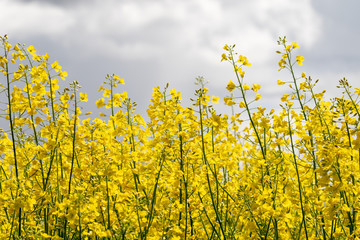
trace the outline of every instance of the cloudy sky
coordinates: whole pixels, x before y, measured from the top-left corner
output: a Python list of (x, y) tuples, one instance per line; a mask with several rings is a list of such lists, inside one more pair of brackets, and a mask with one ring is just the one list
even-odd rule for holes
[(121, 90), (126, 90), (131, 98), (138, 103), (139, 112), (143, 113), (149, 104), (153, 86), (164, 87), (168, 81), (171, 87), (181, 91), (184, 99), (191, 98), (196, 87), (194, 83), (196, 76), (202, 76), (209, 81), (210, 94), (223, 98), (226, 93), (225, 87), (229, 80), (235, 80), (230, 64), (220, 62), (223, 44), (236, 44), (239, 53), (247, 56), (252, 65), (246, 72), (246, 82), (261, 84), (263, 98), (259, 104), (271, 107), (278, 107), (280, 96), (288, 90), (285, 86), (276, 86), (276, 80), (290, 80), (290, 75), (286, 72), (277, 72), (279, 55), (274, 52), (280, 49), (276, 42), (279, 36), (286, 36), (290, 42), (295, 41), (300, 45), (299, 54), (305, 56), (304, 66), (295, 70), (300, 74), (303, 70), (314, 79), (320, 79), (319, 90), (326, 88), (331, 98), (341, 93), (336, 87), (340, 78), (347, 77), (354, 87), (360, 87), (360, 39), (359, 18), (360, 0), (271, 0), (185, 0), (179, 1), (169, 0), (0, 0), (0, 35), (8, 34), (11, 43), (33, 44), (40, 54), (49, 53), (53, 61), (57, 59), (69, 75), (67, 81), (78, 80), (83, 87), (81, 90), (89, 94), (89, 100), (84, 111), (93, 110), (96, 99), (100, 97), (97, 91), (99, 86), (105, 79), (106, 74), (114, 73), (124, 78), (126, 83)]

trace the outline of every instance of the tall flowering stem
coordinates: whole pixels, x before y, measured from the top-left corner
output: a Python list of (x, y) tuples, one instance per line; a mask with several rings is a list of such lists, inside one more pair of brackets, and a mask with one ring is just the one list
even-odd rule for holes
[(216, 112), (219, 96), (211, 96), (204, 78), (196, 78), (197, 89), (191, 106), (185, 106), (177, 89), (154, 87), (145, 118), (136, 112), (136, 104), (119, 86), (125, 83), (117, 74), (106, 75), (99, 89), (101, 96), (95, 103), (98, 113), (97, 118), (92, 112), (82, 113), (82, 105), (88, 101), (87, 93), (80, 92), (76, 81), (67, 85), (59, 84), (59, 80), (68, 77), (58, 61), (50, 61), (49, 54), (39, 55), (34, 47), (18, 44), (10, 45), (5, 37), (1, 37), (2, 45), (0, 60), (0, 94), (5, 101), (0, 101), (1, 114), (8, 126), (0, 130), (0, 239), (224, 239), (356, 239), (360, 237), (359, 219), (360, 199), (360, 88), (353, 88), (346, 79), (341, 79), (338, 87), (344, 94), (328, 101), (324, 91), (316, 92), (316, 81), (304, 73), (298, 74), (296, 65), (302, 66), (305, 57), (293, 54), (299, 47), (297, 43), (288, 44), (282, 37), (278, 42), (282, 48), (279, 67), (290, 71), (290, 81), (277, 80), (278, 85), (289, 84), (291, 90), (280, 98), (281, 110), (268, 110), (256, 104), (261, 101), (260, 85), (245, 79), (245, 68), (250, 65), (247, 58), (235, 52), (235, 46), (225, 45), (222, 60), (229, 62), (235, 72), (235, 81), (230, 80), (225, 87), (230, 93), (223, 99), (232, 109), (232, 115)]

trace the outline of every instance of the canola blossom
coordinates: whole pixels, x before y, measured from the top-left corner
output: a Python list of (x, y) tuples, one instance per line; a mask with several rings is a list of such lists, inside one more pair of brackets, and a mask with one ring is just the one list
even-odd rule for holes
[(279, 38), (280, 51), (279, 70), (287, 69), (290, 73), (288, 79), (274, 80), (280, 88), (288, 86), (288, 93), (278, 97), (282, 111), (269, 110), (258, 105), (262, 100), (260, 84), (246, 82), (244, 70), (252, 65), (246, 57), (235, 53), (235, 45), (225, 45), (218, 61), (227, 62), (234, 72), (234, 80), (223, 83), (230, 95), (223, 97), (224, 103), (233, 108), (233, 115), (217, 113), (211, 104), (220, 102), (220, 97), (209, 95), (203, 77), (196, 78), (197, 89), (194, 94), (193, 105), (183, 106), (180, 92), (174, 89), (154, 87), (150, 104), (147, 109), (147, 117), (135, 113), (136, 105), (122, 89), (123, 79), (115, 74), (107, 75), (99, 90), (103, 96), (93, 105), (102, 111), (99, 118), (90, 118), (91, 113), (82, 113), (83, 104), (89, 104), (87, 94), (80, 91), (79, 83), (75, 81), (60, 89), (59, 80), (66, 80), (67, 74), (58, 62), (49, 62), (49, 54), (39, 55), (34, 46), (12, 45), (4, 35), (1, 39), (2, 51), (0, 57), (0, 93), (5, 102), (0, 103), (1, 115), (9, 125), (0, 130), (0, 239), (243, 239), (358, 239), (360, 235), (360, 218), (358, 212), (360, 205), (360, 107), (359, 102), (360, 88), (352, 88), (346, 79), (340, 79), (338, 87), (343, 90), (343, 95), (327, 101), (325, 91), (315, 92), (316, 81), (303, 72), (297, 70), (306, 60), (295, 52), (300, 48), (296, 42), (288, 44), (285, 38)]

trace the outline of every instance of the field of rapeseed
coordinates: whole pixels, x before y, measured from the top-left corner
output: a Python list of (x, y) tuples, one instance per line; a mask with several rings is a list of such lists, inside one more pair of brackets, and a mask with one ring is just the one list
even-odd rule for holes
[(340, 80), (339, 85), (344, 94), (327, 102), (324, 97), (325, 92), (314, 92), (316, 82), (296, 68), (302, 65), (305, 57), (296, 54), (298, 43), (287, 43), (285, 38), (279, 38), (279, 70), (289, 71), (289, 81), (277, 80), (278, 85), (288, 85), (289, 93), (280, 98), (282, 110), (278, 113), (255, 105), (261, 98), (259, 84), (248, 85), (245, 76), (245, 70), (250, 64), (246, 57), (235, 53), (235, 46), (225, 45), (221, 60), (233, 68), (235, 81), (229, 81), (226, 87), (230, 94), (224, 98), (225, 104), (235, 108), (232, 116), (217, 113), (210, 104), (220, 99), (209, 95), (203, 78), (197, 78), (198, 89), (195, 93), (192, 106), (182, 106), (180, 93), (173, 89), (155, 87), (146, 118), (135, 113), (135, 105), (125, 92), (120, 92), (117, 87), (125, 81), (115, 74), (109, 75), (99, 89), (104, 96), (96, 102), (97, 108), (107, 108), (112, 113), (108, 116), (100, 112), (101, 118), (90, 119), (81, 109), (88, 96), (80, 91), (77, 81), (70, 83), (67, 88), (60, 89), (58, 83), (66, 78), (67, 74), (57, 62), (50, 63), (48, 54), (38, 55), (34, 46), (11, 45), (5, 35), (1, 39), (2, 51), (0, 57), (0, 96), (7, 101), (0, 106), (2, 115), (8, 123), (8, 131), (0, 130), (0, 239), (274, 239), (358, 239), (360, 235), (360, 217), (358, 213), (360, 206), (360, 107), (359, 102), (360, 88), (352, 88), (346, 79)]

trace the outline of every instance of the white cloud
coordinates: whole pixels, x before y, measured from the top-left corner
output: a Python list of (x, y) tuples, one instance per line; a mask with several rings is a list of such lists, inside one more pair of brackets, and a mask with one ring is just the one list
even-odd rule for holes
[[(193, 1), (189, 0), (177, 1), (160, 0), (156, 1), (100, 1), (72, 9), (70, 14), (76, 17), (77, 24), (83, 27), (81, 31), (74, 34), (73, 42), (78, 42), (79, 47), (90, 48), (98, 53), (124, 59), (134, 60), (139, 59), (159, 62), (159, 69), (163, 76), (171, 76), (171, 80), (187, 86), (193, 79), (194, 72), (214, 76), (214, 86), (222, 87), (231, 75), (231, 69), (225, 67), (218, 62), (222, 51), (221, 47), (226, 43), (230, 44), (237, 43), (239, 53), (246, 55), (253, 64), (253, 68), (249, 69), (249, 75), (263, 85), (269, 91), (274, 85), (270, 78), (276, 81), (276, 62), (274, 58), (278, 57), (274, 52), (279, 49), (276, 44), (277, 37), (287, 35), (289, 40), (298, 42), (303, 47), (311, 48), (320, 36), (321, 20), (312, 7), (310, 0), (301, 1), (283, 0), (270, 1), (266, 0), (240, 1), (205, 0)], [(218, 72), (224, 69), (228, 69), (229, 75)], [(272, 73), (264, 76), (263, 72)], [(84, 42), (82, 38), (87, 38)]]
[(58, 36), (68, 32), (74, 23), (74, 18), (65, 11), (67, 10), (46, 4), (41, 4), (37, 2), (21, 2), (10, 0), (4, 0), (0, 2), (0, 9), (2, 9), (0, 16), (0, 23), (1, 29), (11, 37), (12, 35), (25, 37), (39, 35), (47, 35), (51, 36), (53, 35)]
[(263, 0), (259, 1), (254, 1), (264, 11), (256, 17), (266, 26), (272, 30), (275, 34), (290, 34), (305, 46), (312, 46), (321, 35), (321, 20), (320, 18), (311, 5), (311, 0), (298, 1), (280, 0), (270, 1)]
[(91, 1), (87, 3), (74, 5), (70, 8), (62, 8), (58, 5), (43, 4), (44, 2), (31, 2), (27, 3), (10, 0), (0, 2), (0, 9), (6, 9), (0, 17), (1, 22), (7, 33), (21, 36), (41, 34), (67, 36), (67, 40), (79, 46), (89, 47), (93, 46), (92, 51), (98, 51), (104, 54), (111, 54), (125, 56), (132, 58), (149, 58), (154, 54), (158, 54), (151, 57), (162, 57), (175, 49), (193, 51), (206, 54), (202, 57), (207, 58), (210, 51), (214, 55), (218, 53), (218, 49), (225, 43), (237, 43), (262, 64), (270, 59), (269, 51), (274, 44), (275, 36), (282, 35), (287, 35), (308, 47), (315, 43), (319, 35), (321, 22), (316, 13), (312, 8), (310, 0), (301, 1), (283, 0), (224, 1), (218, 0), (205, 0), (193, 1), (189, 0), (177, 1), (162, 0), (154, 1), (118, 1), (114, 0), (102, 1)]
[[(278, 36), (287, 35), (290, 41), (297, 41), (301, 47), (312, 48), (321, 35), (321, 19), (312, 7), (311, 0), (296, 1), (290, 0), (254, 0), (248, 1), (226, 0), (184, 0), (180, 1), (166, 0), (137, 0), (107, 0), (85, 1), (81, 4), (62, 7), (58, 4), (54, 5), (37, 2), (23, 3), (12, 0), (2, 0), (0, 4), (0, 9), (6, 9), (5, 14), (0, 15), (0, 25), (11, 38), (12, 34), (23, 38), (40, 34), (52, 36), (59, 46), (76, 48), (78, 54), (89, 59), (99, 55), (114, 60), (119, 59), (132, 62), (137, 60), (148, 61), (156, 61), (158, 68), (148, 71), (160, 71), (154, 76), (166, 76), (159, 81), (172, 81), (179, 86), (189, 86), (197, 74), (211, 76), (213, 85), (222, 89), (233, 76), (230, 66), (219, 63), (223, 44), (236, 44), (238, 52), (247, 56), (254, 66), (248, 70), (247, 75), (256, 82), (262, 85), (265, 92), (269, 93), (273, 88), (277, 78), (276, 60), (277, 56), (274, 52), (278, 49), (276, 42)], [(142, 66), (133, 66), (133, 71), (137, 71)]]

